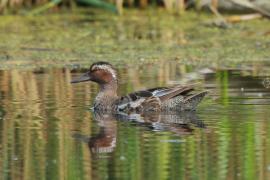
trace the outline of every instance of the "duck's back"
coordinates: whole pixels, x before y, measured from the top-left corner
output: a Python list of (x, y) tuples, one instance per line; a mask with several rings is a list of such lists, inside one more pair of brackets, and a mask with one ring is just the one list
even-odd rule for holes
[(157, 111), (166, 111), (170, 110), (177, 111), (190, 110), (194, 110), (198, 104), (203, 98), (207, 93), (207, 92), (192, 93), (194, 88), (186, 86), (177, 86), (175, 87), (160, 87), (146, 90), (142, 91), (138, 91), (122, 97), (117, 101), (117, 111), (130, 112), (134, 112)]

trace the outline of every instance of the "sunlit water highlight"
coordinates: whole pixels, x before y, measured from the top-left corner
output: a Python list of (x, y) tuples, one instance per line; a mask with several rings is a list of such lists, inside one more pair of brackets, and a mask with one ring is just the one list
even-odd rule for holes
[(2, 179), (127, 179), (218, 179), (262, 179), (270, 179), (270, 91), (267, 85), (270, 75), (267, 66), (260, 70), (261, 65), (252, 65), (246, 70), (197, 67), (182, 65), (176, 62), (161, 62), (131, 67), (120, 66), (118, 71), (121, 79), (119, 93), (124, 94), (132, 91), (159, 86), (165, 86), (180, 83), (198, 83), (198, 89), (207, 89), (210, 93), (200, 105), (195, 115), (186, 114), (179, 116), (168, 115), (145, 117), (135, 117), (128, 119), (106, 115), (93, 114), (90, 109), (93, 100), (98, 90), (96, 85), (92, 83), (85, 83), (74, 85), (69, 83), (72, 78), (82, 73), (68, 68), (58, 69), (54, 68), (29, 70), (0, 70), (0, 163)]

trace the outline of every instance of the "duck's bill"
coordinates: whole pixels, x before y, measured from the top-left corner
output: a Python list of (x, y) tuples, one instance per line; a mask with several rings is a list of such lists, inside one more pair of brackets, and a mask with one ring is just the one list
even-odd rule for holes
[(79, 77), (72, 80), (71, 83), (77, 83), (81, 82), (90, 81), (91, 79), (91, 77), (90, 77), (88, 72)]

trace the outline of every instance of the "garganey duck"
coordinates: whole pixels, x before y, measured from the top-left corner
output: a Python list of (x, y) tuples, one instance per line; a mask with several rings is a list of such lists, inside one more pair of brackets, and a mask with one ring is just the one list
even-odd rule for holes
[(125, 113), (135, 113), (165, 111), (177, 111), (194, 110), (198, 104), (203, 98), (207, 93), (207, 91), (203, 91), (194, 93), (194, 90), (192, 86), (184, 86), (164, 87), (160, 87), (134, 92), (129, 94), (125, 96), (119, 97), (117, 93), (118, 84), (117, 73), (114, 67), (110, 63), (106, 62), (96, 62), (90, 66), (89, 71), (84, 74), (80, 77), (71, 81), (71, 83), (77, 83), (87, 81), (91, 81), (95, 82), (99, 85), (100, 89), (98, 94), (95, 99), (93, 107), (95, 111), (100, 111), (118, 113), (124, 112)]

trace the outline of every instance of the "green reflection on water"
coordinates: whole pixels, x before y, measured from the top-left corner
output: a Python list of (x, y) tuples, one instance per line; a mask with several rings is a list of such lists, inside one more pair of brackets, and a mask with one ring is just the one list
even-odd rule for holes
[[(113, 119), (101, 121), (93, 118), (93, 114), (88, 110), (97, 91), (97, 86), (90, 83), (85, 83), (73, 86), (69, 82), (73, 75), (69, 69), (48, 68), (42, 71), (22, 70), (8, 70), (0, 72), (0, 90), (1, 94), (0, 107), (0, 153), (1, 175), (3, 179), (136, 179), (217, 179), (253, 179), (257, 177), (268, 180), (270, 159), (268, 154), (270, 149), (269, 143), (269, 89), (264, 88), (260, 82), (267, 76), (269, 71), (263, 71), (260, 64), (251, 66), (249, 70), (244, 71), (232, 70), (221, 70), (201, 77), (191, 82), (204, 82), (200, 85), (209, 89), (211, 93), (200, 106), (197, 115), (206, 124), (206, 128), (200, 128), (193, 124), (188, 127), (171, 126), (164, 131), (154, 131), (146, 125)], [(199, 67), (185, 66), (175, 62), (161, 62), (152, 65), (151, 71), (144, 71), (150, 67), (134, 66), (142, 71), (129, 71), (124, 67), (120, 67), (119, 72), (122, 79), (119, 90), (122, 95), (131, 91), (161, 85), (167, 85), (178, 80), (183, 79), (191, 72), (197, 72)], [(89, 137), (97, 137), (93, 148), (89, 144)], [(81, 141), (73, 138), (74, 132), (83, 135)], [(103, 130), (106, 135), (102, 137)]]

